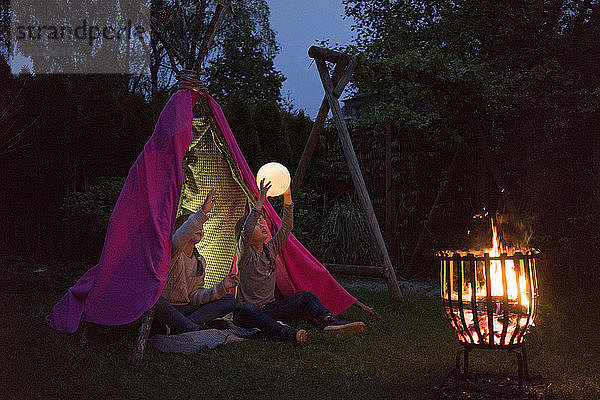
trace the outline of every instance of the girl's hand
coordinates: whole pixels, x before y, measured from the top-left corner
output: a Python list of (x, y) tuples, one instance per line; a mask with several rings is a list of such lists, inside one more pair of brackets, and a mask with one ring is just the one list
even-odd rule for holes
[(239, 276), (235, 274), (231, 273), (230, 272), (223, 280), (223, 285), (226, 290), (230, 290), (234, 288), (239, 284)]
[(265, 179), (263, 178), (260, 182), (260, 193), (259, 198), (256, 205), (257, 210), (261, 210), (264, 203), (266, 199), (268, 190), (272, 187), (271, 182), (264, 183)]
[(206, 214), (207, 214), (211, 211), (213, 207), (216, 202), (216, 198), (214, 198), (215, 192), (216, 194), (216, 189), (212, 188), (211, 189), (207, 195), (203, 205), (202, 206), (202, 211)]

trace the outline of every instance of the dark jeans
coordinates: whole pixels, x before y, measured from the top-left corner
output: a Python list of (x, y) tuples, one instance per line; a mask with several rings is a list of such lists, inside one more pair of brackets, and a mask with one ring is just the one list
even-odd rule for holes
[[(333, 315), (329, 310), (325, 308), (313, 292), (298, 292), (293, 296), (272, 302), (262, 307), (259, 307), (253, 304), (245, 304), (239, 311), (234, 314), (234, 323), (239, 326), (246, 328), (252, 328), (257, 327), (267, 335), (280, 339), (290, 339), (290, 331), (284, 326), (278, 323), (277, 320), (285, 321), (297, 316), (307, 315), (320, 322), (328, 315)], [(295, 330), (293, 333), (295, 338)]]
[(186, 332), (200, 329), (201, 324), (223, 316), (235, 310), (236, 308), (236, 302), (233, 295), (227, 294), (221, 299), (208, 303), (200, 305), (171, 305), (162, 295), (157, 302), (155, 308), (155, 318), (158, 323), (162, 323), (168, 325), (175, 333)]

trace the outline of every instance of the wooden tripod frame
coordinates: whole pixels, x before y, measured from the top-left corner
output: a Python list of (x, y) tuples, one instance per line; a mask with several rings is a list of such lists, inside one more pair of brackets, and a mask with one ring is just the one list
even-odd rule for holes
[[(325, 91), (325, 95), (292, 182), (292, 193), (296, 193), (302, 181), (318, 140), (319, 135), (322, 131), (329, 111), (331, 109), (338, 135), (366, 221), (373, 241), (376, 245), (380, 257), (383, 263), (383, 268), (373, 267), (366, 267), (371, 270), (376, 270), (376, 275), (385, 278), (389, 291), (393, 297), (401, 299), (402, 295), (395, 272), (373, 209), (372, 203), (363, 178), (347, 127), (341, 112), (339, 97), (350, 80), (358, 63), (358, 57), (319, 47), (311, 46), (308, 53), (310, 57), (314, 59)], [(365, 275), (365, 267), (353, 266), (344, 266), (345, 273), (350, 272), (354, 275)], [(335, 64), (332, 75), (329, 71), (326, 62)], [(373, 271), (369, 271), (371, 276)]]
[[(208, 53), (215, 36), (223, 21), (226, 11), (231, 11), (231, 0), (225, 0), (221, 3), (217, 4), (215, 11), (200, 45), (198, 47), (196, 37), (193, 41), (192, 45), (189, 50), (189, 54), (180, 54), (170, 42), (161, 34), (155, 21), (151, 21), (151, 27), (153, 32), (164, 47), (171, 62), (171, 67), (173, 71), (178, 71), (177, 62), (185, 69), (191, 69), (200, 74), (202, 64)], [(199, 55), (195, 56), (196, 47)]]

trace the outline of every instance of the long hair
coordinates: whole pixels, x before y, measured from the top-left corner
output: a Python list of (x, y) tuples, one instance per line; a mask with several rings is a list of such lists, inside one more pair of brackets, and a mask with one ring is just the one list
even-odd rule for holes
[[(246, 214), (238, 220), (235, 227), (235, 234), (236, 242), (239, 243), (240, 237), (247, 218), (249, 214)], [(276, 258), (271, 256), (268, 246), (264, 246), (263, 251), (267, 257), (270, 265), (269, 268), (273, 272), (276, 268)]]
[(237, 222), (234, 229), (236, 242), (239, 242), (241, 234), (242, 231), (246, 220), (249, 214), (246, 214), (240, 218)]

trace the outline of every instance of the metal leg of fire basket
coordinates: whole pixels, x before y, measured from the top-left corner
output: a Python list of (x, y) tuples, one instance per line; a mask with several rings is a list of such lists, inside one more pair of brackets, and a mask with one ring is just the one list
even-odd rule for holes
[[(463, 346), (458, 349), (456, 357), (456, 371), (455, 388), (455, 393), (458, 395), (460, 388), (460, 381), (462, 378), (466, 378), (467, 373), (468, 373), (469, 353), (471, 349)], [(464, 354), (464, 362), (461, 367), (461, 354)]]
[(521, 351), (523, 358), (523, 363), (524, 377), (527, 381), (528, 380), (531, 378), (529, 376), (528, 365), (527, 355), (526, 350), (524, 342), (521, 346)]
[(523, 389), (523, 384), (525, 380), (529, 380), (529, 377), (527, 361), (527, 356), (524, 343), (519, 348), (511, 350), (516, 355), (518, 363), (518, 378), (519, 390), (522, 391)]
[(461, 374), (461, 354), (466, 350), (462, 347), (458, 349), (456, 356), (456, 374), (459, 375)]
[[(527, 360), (527, 355), (524, 343), (517, 348), (508, 350), (516, 355), (518, 364), (518, 380), (519, 390), (522, 391), (524, 382), (529, 380), (529, 376)], [(456, 389), (458, 392), (460, 379), (465, 377), (468, 373), (469, 361), (469, 355), (471, 348), (463, 346), (458, 349), (456, 357), (456, 370), (457, 378), (455, 381)], [(464, 361), (461, 366), (461, 356), (464, 352)]]
[[(467, 374), (468, 372), (468, 367), (469, 353), (471, 349), (463, 346), (457, 351), (456, 360), (456, 370), (457, 374), (462, 375)], [(462, 367), (461, 369), (461, 354), (463, 354), (464, 352), (464, 363)]]

